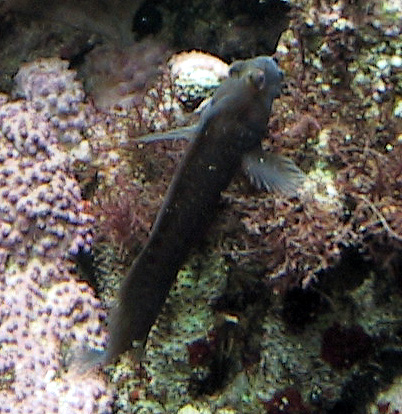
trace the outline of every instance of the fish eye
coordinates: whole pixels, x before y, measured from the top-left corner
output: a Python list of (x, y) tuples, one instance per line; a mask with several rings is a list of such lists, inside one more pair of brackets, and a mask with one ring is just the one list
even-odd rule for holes
[(249, 79), (258, 90), (260, 90), (264, 87), (265, 83), (265, 75), (263, 70), (259, 70), (255, 71), (251, 71), (249, 74)]

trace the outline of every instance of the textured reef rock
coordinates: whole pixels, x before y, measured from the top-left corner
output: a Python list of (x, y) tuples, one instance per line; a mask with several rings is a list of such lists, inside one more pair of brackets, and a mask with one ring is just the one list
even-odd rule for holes
[(290, 2), (281, 0), (270, 0), (264, 1), (252, 0), (246, 3), (242, 0), (226, 1), (213, 1), (197, 0), (190, 2), (180, 0), (176, 2), (168, 2), (154, 8), (160, 9), (163, 17), (163, 24), (161, 24), (157, 35), (167, 39), (172, 47), (182, 49), (200, 49), (217, 55), (226, 60), (245, 58), (261, 54), (270, 54), (274, 53), (281, 34), (288, 27), (292, 6)]
[(191, 108), (198, 105), (201, 100), (211, 96), (213, 92), (228, 75), (229, 65), (217, 57), (200, 51), (193, 50), (189, 52), (183, 52), (173, 55), (168, 62), (171, 74), (174, 80), (175, 94), (180, 101), (184, 104), (186, 108)]
[[(316, 1), (298, 1), (289, 29), (281, 37), (276, 54), (287, 84), (274, 107), (264, 148), (288, 155), (307, 173), (308, 180), (299, 198), (289, 199), (257, 192), (239, 178), (225, 194), (221, 213), (204, 243), (179, 274), (164, 311), (151, 332), (142, 365), (135, 367), (129, 354), (105, 371), (79, 376), (72, 371), (65, 372), (62, 361), (66, 353), (83, 343), (95, 347), (105, 347), (104, 312), (87, 283), (77, 281), (69, 254), (93, 249), (102, 303), (108, 308), (135, 251), (145, 240), (171, 176), (187, 142), (137, 143), (135, 136), (174, 125), (177, 119), (186, 124), (186, 111), (195, 107), (228, 66), (188, 52), (172, 59), (170, 69), (162, 68), (164, 78), (139, 105), (135, 92), (148, 88), (131, 69), (125, 78), (107, 68), (108, 56), (120, 57), (121, 74), (137, 56), (145, 56), (132, 40), (154, 32), (150, 61), (158, 62), (156, 50), (166, 50), (157, 40), (189, 42), (193, 49), (196, 35), (228, 59), (271, 50), (260, 26), (266, 17), (251, 19), (250, 10), (264, 11), (272, 2), (238, 2), (187, 2), (181, 13), (163, 11), (181, 2), (132, 2), (119, 35), (107, 18), (95, 31), (96, 12), (87, 33), (64, 24), (62, 18), (25, 20), (19, 12), (28, 2), (2, 2), (2, 6), (20, 6), (1, 15), (3, 37), (1, 83), (17, 100), (0, 96), (0, 194), (1, 200), (0, 265), (0, 401), (8, 412), (38, 412), (197, 413), (232, 414), (283, 409), (333, 413), (394, 413), (401, 410), (400, 296), (402, 292), (401, 140), (400, 129), (401, 111), (400, 2)], [(87, 81), (92, 73), (106, 99), (107, 114), (95, 109), (71, 67), (82, 68)], [(72, 165), (77, 158), (97, 172), (78, 181)], [(108, 110), (126, 96), (134, 99), (134, 107)], [(208, 80), (198, 89), (188, 71), (188, 66)], [(148, 63), (139, 65), (139, 71), (155, 75), (160, 71)], [(336, 327), (335, 341), (328, 341), (328, 331)], [(177, 74), (177, 90), (166, 80)], [(39, 59), (33, 57), (51, 55), (69, 59)], [(112, 83), (102, 82), (102, 74), (111, 74)], [(86, 0), (80, 12), (91, 13)], [(81, 194), (84, 185), (88, 187), (85, 202)], [(136, 26), (128, 28), (135, 15)]]
[(85, 63), (81, 69), (81, 73), (86, 80), (86, 89), (93, 99), (95, 104), (98, 109), (106, 110), (118, 106), (124, 108), (128, 108), (140, 105), (145, 94), (149, 88), (151, 83), (162, 73), (161, 66), (165, 62), (166, 52), (165, 48), (159, 43), (151, 39), (144, 39), (144, 40), (123, 48), (112, 45), (106, 45), (96, 48), (87, 55)]
[(45, 1), (33, 3), (25, 0), (10, 1), (5, 0), (0, 3), (1, 40), (2, 48), (0, 68), (2, 75), (0, 79), (1, 90), (9, 91), (13, 84), (12, 77), (23, 62), (34, 60), (41, 57), (55, 56), (67, 59), (77, 65), (83, 62), (85, 55), (97, 46), (104, 45), (112, 45), (122, 48), (132, 45), (135, 39), (132, 29), (132, 18), (143, 1), (119, 0), (102, 1), (86, 0), (78, 2), (73, 0), (61, 1)]
[[(142, 53), (136, 54), (137, 43), (141, 41), (154, 42), (164, 49), (172, 50), (199, 49), (218, 55), (228, 61), (260, 54), (270, 54), (274, 52), (281, 33), (288, 27), (291, 4), (284, 0), (253, 1), (224, 1), (204, 0), (182, 1), (104, 0), (86, 0), (78, 2), (72, 0), (32, 2), (24, 0), (13, 1), (3, 0), (0, 4), (0, 73), (0, 90), (8, 92), (12, 84), (12, 76), (18, 69), (22, 62), (45, 56), (57, 56), (70, 60), (75, 67), (80, 67), (87, 57), (94, 62), (103, 62), (103, 71), (107, 62), (118, 63), (111, 73), (118, 82), (127, 82), (126, 86), (132, 87), (133, 83), (128, 79), (124, 79), (125, 73), (122, 66), (130, 71), (129, 67), (120, 61), (123, 58), (135, 60), (137, 65)], [(100, 74), (95, 66), (94, 73), (84, 72), (85, 79), (90, 79), (92, 74), (95, 78)], [(92, 57), (86, 56), (92, 51), (96, 54)]]
[(71, 160), (67, 153), (59, 148), (55, 132), (41, 115), (36, 112), (28, 102), (20, 101), (7, 103), (0, 107), (1, 149), (0, 147), (1, 209), (2, 217), (0, 241), (1, 260), (0, 264), (3, 270), (10, 253), (17, 262), (24, 264), (31, 257), (39, 256), (53, 258), (77, 253), (81, 250), (88, 251), (92, 242), (92, 231), (93, 217), (85, 213), (79, 185), (72, 176), (70, 164)]
[(115, 0), (103, 1), (83, 0), (78, 3), (74, 0), (60, 1), (56, 1), (46, 0), (33, 4), (28, 0), (2, 0), (0, 4), (0, 14), (5, 15), (11, 12), (25, 14), (31, 18), (40, 22), (51, 22), (63, 25), (64, 31), (68, 25), (83, 32), (100, 35), (111, 41), (127, 44), (133, 40), (132, 23), (133, 18), (136, 12), (143, 2), (143, 0), (131, 1), (133, 0)]
[[(348, 3), (306, 3), (304, 9), (292, 22), (290, 31), (283, 34), (276, 56), (285, 72), (286, 90), (275, 106), (265, 147), (292, 157), (308, 175), (308, 183), (298, 200), (257, 193), (239, 179), (225, 194), (225, 207), (202, 250), (178, 276), (178, 281), (163, 314), (151, 333), (143, 365), (149, 381), (145, 386), (134, 377), (119, 386), (118, 408), (123, 412), (136, 408), (156, 412), (176, 412), (179, 407), (190, 412), (264, 412), (262, 407), (290, 386), (295, 386), (305, 406), (312, 406), (312, 412), (364, 412), (368, 406), (377, 414), (375, 395), (393, 382), (397, 388), (400, 371), (400, 325), (398, 321), (401, 279), (401, 137), (398, 131), (401, 82), (398, 37), (400, 30), (394, 18), (373, 2), (368, 13)], [(354, 327), (373, 338), (369, 347), (348, 346), (353, 340), (346, 338), (341, 350), (345, 368), (340, 370), (321, 359), (325, 331), (339, 324), (346, 333)], [(136, 156), (132, 174), (149, 184), (151, 175), (172, 151), (172, 146), (154, 144), (154, 163)], [(124, 357), (114, 372), (114, 381), (125, 377), (128, 361)], [(339, 356), (339, 346), (327, 346), (328, 360)], [(190, 390), (196, 397), (188, 407), (189, 399), (182, 394)], [(139, 148), (143, 154), (151, 153), (150, 144)], [(398, 410), (398, 399), (394, 398), (390, 406)], [(157, 401), (143, 398), (144, 394), (153, 396)], [(148, 186), (150, 199), (157, 197)], [(378, 19), (371, 24), (371, 12)], [(211, 288), (206, 294), (204, 282)], [(369, 381), (377, 375), (378, 383)]]

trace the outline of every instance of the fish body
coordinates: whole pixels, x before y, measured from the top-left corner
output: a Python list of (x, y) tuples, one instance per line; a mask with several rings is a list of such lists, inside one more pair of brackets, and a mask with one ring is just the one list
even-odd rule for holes
[[(260, 142), (249, 150), (245, 150), (242, 155), (242, 163), (241, 167), (244, 173), (257, 188), (287, 196), (296, 196), (306, 177), (304, 173), (298, 168), (290, 158), (275, 153), (263, 151)], [(249, 76), (258, 76), (258, 70), (264, 70), (269, 58), (265, 56), (260, 56), (252, 59), (242, 60), (233, 62), (229, 69), (229, 78), (216, 92), (204, 107), (199, 124), (182, 127), (168, 131), (152, 133), (140, 137), (137, 141), (143, 143), (151, 143), (159, 141), (184, 139), (190, 142), (194, 140), (197, 135), (200, 126), (209, 115), (212, 112), (220, 110), (220, 106), (225, 105), (227, 97), (231, 95), (234, 83), (233, 78), (238, 79)], [(249, 118), (249, 124), (262, 125), (261, 120), (255, 120), (255, 114)], [(266, 108), (258, 114), (265, 117)], [(251, 113), (256, 102), (249, 106)], [(216, 105), (222, 98), (224, 104)], [(270, 102), (266, 101), (261, 107), (262, 108)], [(247, 99), (242, 102), (248, 106)], [(222, 118), (224, 118), (225, 113), (222, 113)], [(231, 119), (230, 114), (227, 119)], [(279, 88), (277, 92), (279, 96)]]
[(123, 282), (119, 292), (118, 304), (112, 311), (109, 323), (110, 338), (108, 347), (102, 356), (102, 363), (108, 363), (121, 353), (129, 349), (135, 344), (145, 344), (148, 333), (160, 312), (180, 268), (187, 257), (191, 248), (199, 241), (213, 218), (218, 205), (222, 191), (226, 189), (235, 174), (242, 165), (244, 155), (260, 149), (273, 101), (280, 93), (282, 74), (274, 60), (269, 57), (259, 57), (245, 62), (235, 75), (228, 78), (216, 92), (211, 102), (202, 114), (198, 125), (191, 128), (192, 140), (173, 178), (162, 206), (154, 224), (148, 241), (133, 263), (128, 275)]

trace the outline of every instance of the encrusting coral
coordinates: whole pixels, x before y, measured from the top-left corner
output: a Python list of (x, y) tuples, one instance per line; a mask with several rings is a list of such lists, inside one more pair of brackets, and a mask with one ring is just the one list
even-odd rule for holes
[(73, 371), (63, 373), (63, 358), (61, 354), (61, 348), (72, 343), (90, 343), (94, 346), (103, 345), (104, 337), (101, 333), (101, 321), (104, 317), (99, 301), (95, 299), (88, 285), (84, 282), (78, 283), (67, 269), (62, 259), (44, 260), (32, 259), (23, 270), (11, 269), (2, 273), (0, 287), (0, 323), (0, 376), (2, 385), (0, 390), (1, 412), (13, 414), (33, 413), (111, 413), (112, 394), (103, 380), (99, 377), (89, 376), (84, 377)]
[(53, 258), (63, 257), (67, 254), (76, 254), (81, 250), (88, 251), (92, 242), (92, 229), (93, 219), (91, 215), (84, 212), (84, 205), (81, 198), (81, 190), (73, 175), (71, 168), (71, 157), (59, 147), (56, 132), (38, 112), (34, 110), (30, 102), (18, 101), (3, 104), (0, 108), (1, 147), (0, 151), (1, 205), (2, 214), (0, 240), (1, 260), (0, 264), (3, 270), (9, 256), (18, 263), (25, 264), (30, 257), (40, 256)]
[(103, 379), (95, 376), (81, 377), (75, 371), (64, 373), (62, 347), (87, 343), (100, 347), (106, 339), (100, 325), (105, 316), (98, 301), (86, 282), (78, 282), (73, 272), (72, 258), (81, 252), (89, 252), (92, 246), (94, 217), (85, 210), (85, 204), (72, 167), (74, 158), (62, 144), (66, 132), (73, 132), (76, 138), (69, 140), (71, 144), (79, 143), (85, 122), (85, 111), (82, 100), (82, 86), (74, 80), (75, 72), (68, 72), (65, 62), (56, 59), (32, 63), (24, 67), (18, 77), (18, 93), (27, 98), (9, 102), (2, 94), (0, 109), (0, 197), (1, 201), (0, 232), (0, 322), (0, 352), (1, 412), (10, 413), (88, 413), (111, 412), (112, 393)]
[(58, 58), (46, 58), (23, 64), (14, 78), (15, 84), (12, 92), (14, 98), (24, 98), (31, 103), (33, 109), (42, 115), (45, 119), (50, 121), (50, 125), (57, 129), (57, 137), (61, 142), (75, 144), (81, 142), (83, 138), (82, 133), (93, 121), (93, 111), (91, 107), (84, 104), (85, 94), (81, 84), (76, 78), (76, 72), (69, 69), (69, 62)]

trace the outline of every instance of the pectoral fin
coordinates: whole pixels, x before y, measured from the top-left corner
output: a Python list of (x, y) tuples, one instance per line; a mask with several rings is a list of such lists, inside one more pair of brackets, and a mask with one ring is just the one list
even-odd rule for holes
[(192, 125), (184, 127), (178, 128), (168, 131), (152, 133), (144, 135), (136, 139), (137, 142), (142, 143), (147, 143), (159, 141), (184, 139), (188, 141), (192, 141), (194, 137), (197, 130), (197, 125)]
[(290, 196), (296, 195), (298, 190), (302, 185), (305, 179), (305, 175), (294, 163), (291, 159), (277, 154), (264, 152), (261, 148), (246, 154), (243, 158), (242, 166), (244, 171), (254, 185), (258, 188), (271, 192), (275, 192)]

